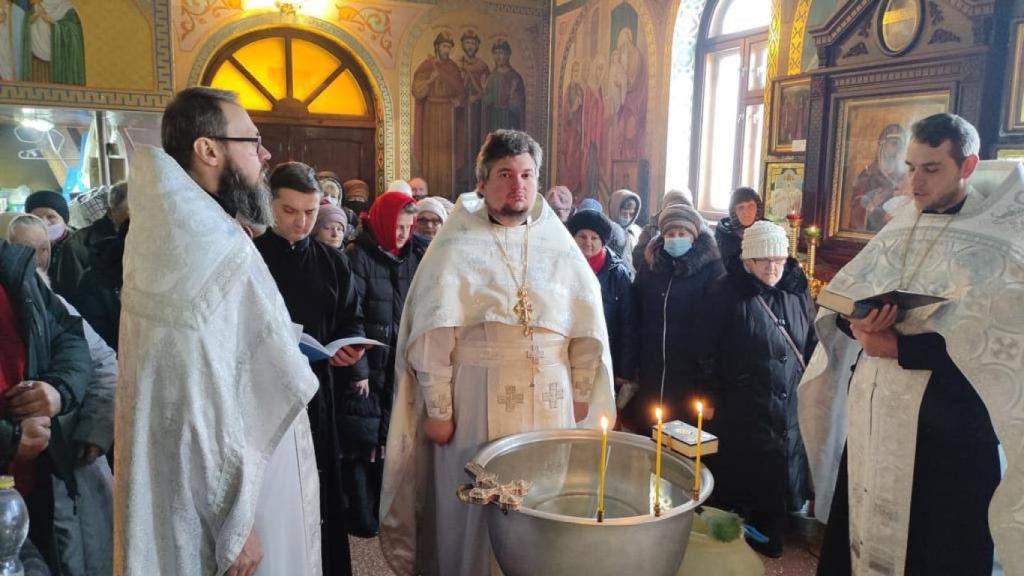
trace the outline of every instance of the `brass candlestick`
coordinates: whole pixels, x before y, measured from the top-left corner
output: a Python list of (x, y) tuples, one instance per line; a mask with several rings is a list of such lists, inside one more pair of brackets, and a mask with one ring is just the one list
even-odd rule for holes
[(807, 275), (812, 295), (816, 298), (824, 283), (819, 279), (815, 278), (816, 254), (817, 249), (821, 236), (821, 229), (813, 225), (806, 228), (804, 232), (808, 247), (808, 260)]

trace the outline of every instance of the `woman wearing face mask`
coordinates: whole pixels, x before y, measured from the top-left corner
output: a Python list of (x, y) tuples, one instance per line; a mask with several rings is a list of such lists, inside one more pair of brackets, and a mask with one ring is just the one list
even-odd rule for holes
[(58, 192), (42, 190), (33, 193), (26, 198), (24, 209), (26, 213), (32, 214), (42, 219), (47, 225), (49, 238), (51, 243), (51, 257), (47, 272), (51, 279), (51, 284), (54, 291), (69, 298), (76, 290), (85, 268), (85, 263), (78, 260), (72, 250), (68, 249), (68, 241), (71, 230), (67, 223), (69, 219), (69, 207), (63, 196)]
[(634, 340), (639, 366), (639, 390), (622, 412), (625, 427), (645, 435), (655, 421), (654, 408), (661, 401), (667, 420), (680, 419), (691, 420), (696, 392), (694, 381), (698, 346), (706, 336), (706, 328), (696, 322), (697, 309), (703, 305), (709, 284), (725, 273), (717, 247), (698, 212), (688, 205), (676, 204), (662, 210), (658, 217), (659, 235), (649, 243), (645, 252), (646, 264), (639, 273), (634, 284), (634, 299), (637, 316), (639, 337)]
[(729, 448), (712, 457), (708, 464), (715, 470), (715, 498), (721, 505), (739, 511), (750, 525), (769, 538), (766, 543), (748, 539), (752, 547), (770, 557), (782, 556), (782, 532), (788, 511), (799, 511), (811, 495), (807, 458), (798, 427), (796, 390), (817, 341), (813, 326), (815, 314), (806, 278), (795, 259), (788, 258), (788, 238), (783, 227), (761, 220), (745, 230), (740, 257), (727, 262), (727, 276), (716, 282), (701, 312), (702, 325), (716, 328), (705, 333), (710, 341), (700, 359), (699, 386), (713, 397), (713, 419), (708, 426)]

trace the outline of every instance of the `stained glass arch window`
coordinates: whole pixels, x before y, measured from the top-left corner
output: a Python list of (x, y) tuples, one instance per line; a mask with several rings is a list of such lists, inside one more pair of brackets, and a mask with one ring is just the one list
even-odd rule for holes
[(356, 61), (343, 47), (324, 37), (299, 29), (279, 28), (250, 33), (228, 43), (214, 58), (204, 74), (203, 85), (235, 91), (243, 107), (257, 114), (265, 113), (277, 116), (327, 116), (342, 120), (373, 122), (375, 117), (373, 92), (366, 76)]

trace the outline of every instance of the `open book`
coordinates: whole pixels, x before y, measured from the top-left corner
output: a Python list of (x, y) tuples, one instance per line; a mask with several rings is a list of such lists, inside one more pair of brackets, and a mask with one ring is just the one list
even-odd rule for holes
[(387, 347), (387, 345), (375, 340), (363, 337), (352, 337), (335, 340), (326, 345), (323, 345), (310, 335), (303, 333), (300, 337), (299, 347), (301, 352), (311, 361), (318, 361), (325, 360), (333, 356), (340, 349), (346, 346), (360, 346), (369, 347), (376, 346)]
[[(678, 453), (690, 458), (696, 458), (697, 436), (697, 428), (679, 420), (663, 423), (662, 445), (666, 446)], [(707, 456), (717, 452), (719, 443), (718, 437), (702, 429), (701, 434), (701, 456)], [(655, 424), (652, 428), (652, 440), (657, 441), (657, 427)]]
[(851, 299), (831, 292), (826, 289), (821, 291), (816, 301), (818, 305), (829, 309), (851, 318), (864, 318), (871, 310), (880, 308), (888, 304), (894, 304), (899, 308), (901, 316), (905, 311), (946, 301), (947, 299), (942, 297), (899, 291), (893, 291), (856, 301)]

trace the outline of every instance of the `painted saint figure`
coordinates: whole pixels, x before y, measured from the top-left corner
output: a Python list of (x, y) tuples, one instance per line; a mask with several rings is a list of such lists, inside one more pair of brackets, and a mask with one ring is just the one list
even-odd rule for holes
[(475, 30), (468, 30), (462, 34), (460, 41), (463, 54), (457, 61), (464, 79), (465, 99), (464, 113), (457, 123), (456, 140), (460, 140), (456, 161), (457, 165), (459, 191), (470, 190), (475, 186), (475, 178), (472, 174), (475, 160), (475, 154), (479, 149), (485, 132), (481, 128), (482, 107), (481, 102), (490, 71), (489, 65), (477, 56), (481, 41)]
[[(20, 79), (34, 82), (47, 83), (85, 85), (84, 35), (80, 18), (69, 0), (29, 0), (25, 8), (26, 16), (23, 22)], [(26, 4), (23, 0), (17, 4)]]
[(413, 153), (418, 165), (418, 172), (442, 195), (451, 195), (455, 187), (455, 176), (453, 160), (456, 142), (454, 137), (457, 114), (464, 104), (464, 85), (461, 69), (450, 57), (454, 44), (452, 35), (442, 30), (434, 40), (434, 56), (429, 57), (418, 66), (413, 76), (412, 93), (416, 101)]
[(510, 65), (511, 47), (507, 41), (499, 40), (493, 45), (492, 52), (495, 63), (495, 69), (488, 78), (483, 97), (483, 109), (482, 126), (488, 132), (500, 129), (523, 129), (525, 120), (525, 85), (521, 75)]
[(895, 194), (907, 172), (904, 164), (908, 139), (906, 130), (900, 125), (895, 123), (885, 126), (879, 136), (876, 158), (872, 163), (859, 173), (853, 185), (849, 224), (850, 229), (876, 232), (885, 224), (883, 204)]

